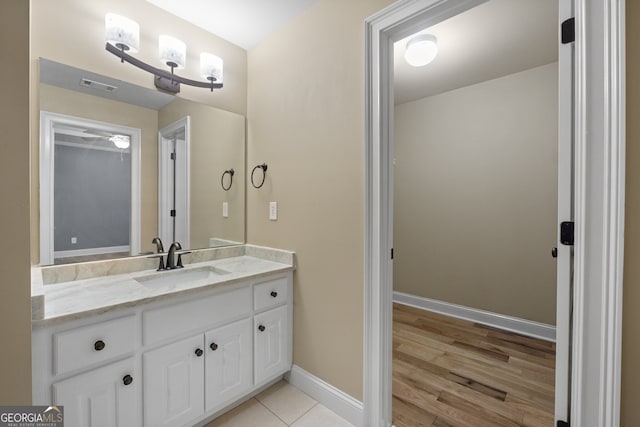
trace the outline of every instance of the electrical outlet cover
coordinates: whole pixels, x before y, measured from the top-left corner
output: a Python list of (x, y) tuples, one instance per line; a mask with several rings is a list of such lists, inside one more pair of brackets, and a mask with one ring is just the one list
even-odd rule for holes
[(277, 220), (277, 202), (270, 202), (269, 205), (269, 220)]

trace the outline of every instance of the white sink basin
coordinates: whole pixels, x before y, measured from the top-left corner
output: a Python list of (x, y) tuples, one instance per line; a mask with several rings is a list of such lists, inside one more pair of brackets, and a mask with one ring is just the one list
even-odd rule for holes
[(141, 284), (148, 287), (152, 287), (173, 285), (177, 285), (191, 282), (202, 281), (215, 278), (230, 273), (229, 271), (224, 270), (211, 266), (204, 267), (187, 269), (179, 269), (162, 272), (155, 274), (138, 277), (134, 279)]

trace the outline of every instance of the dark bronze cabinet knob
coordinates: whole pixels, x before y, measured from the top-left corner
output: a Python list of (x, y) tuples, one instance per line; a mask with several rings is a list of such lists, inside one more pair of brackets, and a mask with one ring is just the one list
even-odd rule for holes
[(264, 325), (259, 325), (258, 328), (261, 332), (264, 332), (266, 328), (265, 327)]
[(213, 351), (216, 351), (218, 347), (218, 345), (214, 342), (213, 341), (210, 345), (210, 349)]
[(276, 298), (278, 294), (276, 291), (273, 291), (269, 294), (274, 298)]
[(203, 354), (203, 350), (198, 348), (198, 349), (195, 350), (195, 353), (197, 357), (201, 357)]
[(94, 348), (96, 351), (100, 351), (104, 349), (106, 345), (103, 340), (97, 340), (94, 344)]
[(128, 374), (123, 377), (123, 381), (124, 385), (130, 385), (133, 381), (133, 377), (130, 375)]

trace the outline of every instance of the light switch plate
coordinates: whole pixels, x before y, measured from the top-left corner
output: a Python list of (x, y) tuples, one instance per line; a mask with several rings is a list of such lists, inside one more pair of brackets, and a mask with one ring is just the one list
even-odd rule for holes
[(228, 202), (223, 202), (222, 207), (222, 214), (224, 218), (228, 218), (229, 214), (229, 207)]
[(269, 205), (269, 220), (277, 220), (277, 202), (270, 202)]

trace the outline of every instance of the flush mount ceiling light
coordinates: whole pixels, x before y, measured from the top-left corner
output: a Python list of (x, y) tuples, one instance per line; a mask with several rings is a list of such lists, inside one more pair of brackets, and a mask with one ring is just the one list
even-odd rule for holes
[(434, 60), (438, 53), (437, 38), (430, 34), (420, 34), (413, 37), (407, 42), (405, 54), (405, 60), (411, 65), (415, 67), (425, 66)]
[(155, 87), (177, 94), (180, 90), (180, 83), (197, 87), (208, 88), (212, 91), (223, 87), (223, 60), (217, 56), (209, 53), (201, 53), (201, 60), (200, 69), (202, 76), (208, 81), (200, 81), (188, 79), (175, 74), (173, 70), (185, 68), (186, 60), (186, 44), (177, 39), (166, 35), (159, 36), (159, 51), (161, 61), (169, 67), (171, 71), (157, 68), (137, 59), (129, 54), (137, 52), (139, 48), (139, 25), (131, 19), (108, 12), (105, 17), (106, 50), (120, 58), (122, 62), (127, 62), (154, 75)]
[(109, 137), (109, 141), (113, 143), (116, 147), (121, 149), (125, 149), (129, 148), (130, 144), (130, 137), (126, 135), (125, 135), (116, 134)]

